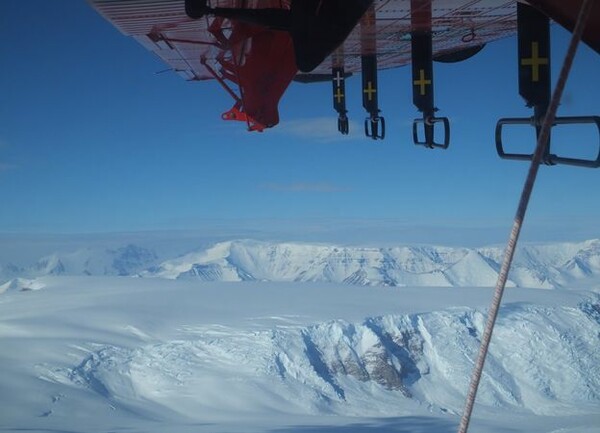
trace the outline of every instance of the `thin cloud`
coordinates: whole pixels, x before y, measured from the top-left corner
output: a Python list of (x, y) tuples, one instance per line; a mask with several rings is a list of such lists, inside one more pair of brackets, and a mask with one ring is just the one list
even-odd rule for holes
[(260, 188), (264, 190), (279, 192), (307, 192), (330, 193), (345, 192), (349, 189), (325, 182), (319, 182), (315, 183), (307, 182), (299, 182), (297, 183), (286, 184), (270, 183), (261, 184)]
[(351, 121), (349, 127), (350, 131), (349, 135), (342, 135), (337, 129), (337, 117), (333, 115), (330, 117), (321, 117), (297, 120), (283, 121), (274, 129), (274, 132), (317, 142), (331, 142), (360, 137), (359, 131), (362, 131), (362, 127), (355, 122)]

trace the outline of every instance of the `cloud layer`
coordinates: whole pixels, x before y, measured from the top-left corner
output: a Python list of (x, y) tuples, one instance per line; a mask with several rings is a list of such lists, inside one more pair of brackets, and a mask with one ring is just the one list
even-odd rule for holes
[(350, 138), (360, 138), (363, 136), (359, 132), (363, 128), (357, 123), (350, 120), (350, 131), (349, 135), (345, 136), (339, 133), (337, 129), (337, 118), (333, 115), (330, 117), (321, 117), (287, 121), (282, 121), (275, 130), (278, 133), (295, 136), (296, 137), (319, 142), (331, 142), (338, 141)]

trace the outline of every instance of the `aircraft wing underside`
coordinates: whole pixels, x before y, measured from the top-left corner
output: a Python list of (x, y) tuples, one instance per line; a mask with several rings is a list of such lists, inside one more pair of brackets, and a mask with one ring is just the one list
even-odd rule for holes
[[(292, 80), (307, 82), (326, 81), (331, 83), (333, 107), (338, 114), (338, 131), (345, 135), (349, 133), (349, 121), (346, 103), (345, 78), (350, 74), (360, 72), (362, 84), (362, 104), (368, 115), (364, 122), (365, 135), (375, 140), (385, 138), (385, 121), (378, 104), (378, 70), (412, 65), (412, 100), (422, 118), (413, 120), (413, 143), (428, 148), (448, 148), (450, 140), (450, 122), (448, 117), (439, 117), (434, 98), (434, 61), (455, 62), (464, 60), (475, 54), (489, 42), (516, 34), (517, 43), (519, 93), (533, 110), (532, 118), (500, 118), (496, 128), (496, 148), (499, 156), (506, 159), (529, 160), (533, 154), (505, 151), (502, 130), (513, 125), (528, 125), (535, 128), (537, 138), (550, 101), (550, 18), (572, 32), (579, 15), (588, 18), (581, 35), (583, 41), (600, 54), (600, 1), (583, 3), (583, 0), (529, 0), (525, 3), (512, 0), (209, 0), (88, 0), (95, 9), (124, 34), (132, 37), (167, 63), (173, 71), (190, 81), (216, 79), (235, 101), (233, 107), (221, 115), (222, 119), (245, 122), (249, 131), (261, 131), (279, 124), (278, 104)], [(593, 168), (600, 167), (600, 147), (595, 157), (581, 158), (553, 154), (549, 137), (543, 160), (546, 165), (566, 164)], [(594, 124), (600, 133), (600, 115), (555, 118), (555, 124)]]
[[(175, 71), (187, 80), (200, 80), (211, 79), (223, 60), (224, 44), (222, 39), (230, 37), (232, 26), (229, 21), (208, 17), (198, 20), (192, 20), (185, 15), (183, 0), (89, 0), (93, 7), (124, 34), (131, 36), (149, 50), (155, 53)], [(512, 0), (433, 0), (432, 7), (433, 52), (435, 56), (478, 46), (514, 34), (516, 30), (516, 3)], [(378, 69), (387, 69), (405, 65), (411, 62), (411, 2), (407, 0), (377, 0), (375, 4), (375, 15), (374, 26), (367, 31), (360, 24), (355, 28), (337, 53), (341, 54), (346, 72), (358, 72), (361, 68), (361, 56), (367, 47), (376, 46)], [(274, 8), (289, 8), (289, 0), (213, 0), (210, 5), (221, 7)], [(314, 70), (310, 74), (330, 74), (334, 61), (332, 55)]]

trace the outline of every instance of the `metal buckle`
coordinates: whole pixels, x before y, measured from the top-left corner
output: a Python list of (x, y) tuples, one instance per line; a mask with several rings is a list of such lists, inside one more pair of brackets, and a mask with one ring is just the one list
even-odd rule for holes
[(341, 134), (346, 135), (348, 135), (349, 131), (349, 121), (347, 116), (345, 115), (340, 115), (338, 118), (338, 130)]
[[(598, 152), (595, 159), (574, 158), (559, 156), (551, 153), (551, 145), (549, 141), (543, 163), (547, 165), (567, 165), (590, 168), (600, 168), (600, 116), (573, 116), (571, 117), (556, 117), (553, 125), (574, 124), (595, 124), (598, 129)], [(527, 125), (537, 127), (534, 116), (529, 118), (503, 118), (498, 121), (495, 132), (496, 148), (498, 154), (500, 158), (514, 160), (531, 160), (534, 154), (520, 153), (510, 153), (505, 151), (502, 137), (502, 133), (505, 125)]]
[(385, 137), (385, 121), (384, 117), (380, 116), (376, 116), (372, 115), (371, 117), (365, 119), (364, 125), (365, 135), (375, 140), (381, 139), (382, 141)]
[[(445, 117), (436, 117), (430, 116), (430, 117), (419, 119), (414, 119), (413, 124), (413, 141), (415, 145), (420, 145), (431, 149), (436, 148), (446, 149), (449, 147), (450, 139), (450, 126), (449, 119)], [(443, 123), (444, 131), (444, 138), (443, 143), (439, 143), (435, 142), (434, 131), (436, 123)], [(418, 126), (418, 125), (423, 124), (423, 128), (425, 139), (419, 141)]]

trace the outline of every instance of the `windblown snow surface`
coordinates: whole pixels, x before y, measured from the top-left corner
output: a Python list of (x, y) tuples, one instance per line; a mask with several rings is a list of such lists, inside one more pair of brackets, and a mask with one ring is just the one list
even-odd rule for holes
[[(18, 276), (4, 284), (0, 293), (0, 431), (109, 432), (272, 432), (284, 433), (456, 432), (493, 289), (486, 287), (410, 287), (382, 280), (334, 282), (317, 277), (295, 278), (296, 270), (306, 265), (291, 253), (271, 270), (250, 254), (238, 251), (235, 262), (253, 270), (253, 277), (237, 283), (178, 276), (198, 263), (218, 262), (232, 256), (230, 242), (211, 249), (158, 264), (142, 272), (130, 273), (154, 278), (109, 275), (97, 276)], [(560, 284), (545, 286), (554, 290), (509, 287), (499, 316), (470, 431), (501, 433), (521, 432), (588, 433), (600, 431), (600, 283), (593, 254), (581, 255), (577, 267), (588, 269), (579, 276), (556, 273), (574, 254), (563, 250), (551, 269), (539, 267), (536, 275), (554, 275)], [(399, 261), (412, 270), (426, 271), (443, 259), (424, 260), (414, 255)], [(451, 274), (464, 280), (481, 278), (464, 263)], [(464, 258), (472, 253), (467, 249), (447, 255)], [(279, 281), (258, 281), (280, 272)], [(378, 261), (349, 261), (354, 266)], [(314, 261), (319, 251), (310, 250)], [(153, 256), (143, 253), (142, 261)]]

